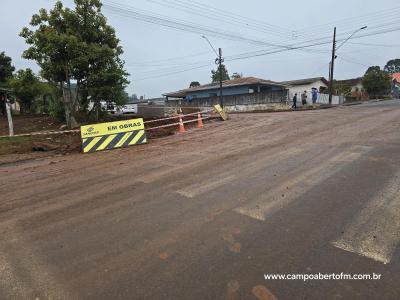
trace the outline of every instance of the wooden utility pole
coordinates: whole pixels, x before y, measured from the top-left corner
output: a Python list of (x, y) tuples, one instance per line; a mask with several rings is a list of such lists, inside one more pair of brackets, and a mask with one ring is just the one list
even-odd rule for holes
[(330, 106), (332, 104), (333, 88), (334, 68), (334, 64), (336, 57), (336, 26), (334, 29), (333, 45), (332, 52), (332, 57), (330, 65), (329, 82), (329, 102)]
[(223, 61), (222, 56), (222, 50), (223, 49), (219, 48), (219, 56), (218, 61), (219, 65), (220, 81), (220, 104), (223, 109), (224, 104), (223, 101), (223, 82), (222, 65)]
[(217, 56), (217, 57), (215, 60), (215, 64), (218, 65), (219, 75), (220, 89), (220, 93), (219, 98), (220, 106), (223, 107), (223, 82), (222, 65), (224, 61), (222, 57), (222, 50), (220, 47), (218, 53), (209, 40), (209, 39), (204, 35), (201, 37), (204, 38), (208, 43), (214, 52)]

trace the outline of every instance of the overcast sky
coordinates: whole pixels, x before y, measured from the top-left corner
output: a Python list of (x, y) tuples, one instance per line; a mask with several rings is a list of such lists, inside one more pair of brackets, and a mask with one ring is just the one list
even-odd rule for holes
[[(191, 81), (198, 81), (203, 84), (210, 81), (211, 70), (214, 66), (215, 55), (200, 32), (195, 33), (164, 27), (157, 24), (147, 23), (137, 19), (132, 12), (143, 11), (147, 15), (158, 14), (168, 18), (172, 18), (194, 23), (193, 26), (201, 31), (205, 27), (218, 32), (213, 34), (207, 32), (207, 36), (215, 48), (223, 47), (223, 55), (229, 58), (239, 54), (257, 51), (268, 52), (276, 50), (328, 41), (333, 33), (333, 27), (337, 25), (339, 38), (344, 39), (357, 29), (365, 25), (369, 27), (355, 35), (368, 34), (380, 31), (396, 30), (388, 33), (353, 39), (340, 48), (335, 73), (336, 79), (346, 79), (363, 75), (368, 66), (375, 65), (384, 66), (388, 60), (400, 56), (400, 5), (398, 0), (382, 0), (322, 1), (318, 0), (290, 1), (275, 1), (255, 0), (243, 1), (221, 0), (217, 1), (205, 0), (197, 0), (191, 4), (191, 9), (186, 6), (187, 0), (114, 0), (105, 2), (103, 12), (107, 17), (110, 25), (114, 27), (125, 51), (124, 58), (131, 83), (127, 91), (130, 94), (144, 95), (148, 98), (159, 97), (164, 93), (188, 87)], [(276, 81), (289, 80), (321, 76), (327, 77), (331, 45), (324, 44), (300, 50), (285, 51), (246, 59), (236, 60), (227, 59), (226, 64), (229, 73), (238, 72), (246, 76), (253, 76)], [(39, 71), (35, 63), (21, 58), (21, 54), (26, 47), (23, 39), (18, 36), (23, 26), (27, 26), (33, 13), (43, 7), (49, 9), (55, 4), (56, 0), (1, 0), (0, 21), (0, 50), (12, 57), (14, 65), (18, 68), (30, 68)], [(218, 8), (221, 13), (219, 17), (209, 9)], [(72, 7), (72, 0), (63, 0), (63, 4)], [(118, 4), (122, 9), (123, 13), (111, 9)], [(271, 48), (268, 42), (278, 46)]]

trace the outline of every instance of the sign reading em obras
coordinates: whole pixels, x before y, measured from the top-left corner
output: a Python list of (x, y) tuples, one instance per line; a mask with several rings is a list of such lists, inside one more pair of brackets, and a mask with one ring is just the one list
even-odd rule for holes
[(98, 151), (107, 150), (129, 146), (143, 144), (147, 143), (146, 132), (145, 134), (143, 118), (123, 121), (113, 122), (83, 126), (81, 128), (82, 148), (84, 153), (90, 153)]

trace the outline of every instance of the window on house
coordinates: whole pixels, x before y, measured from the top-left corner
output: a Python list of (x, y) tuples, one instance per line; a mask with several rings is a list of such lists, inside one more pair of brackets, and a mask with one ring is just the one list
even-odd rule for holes
[(249, 94), (251, 94), (255, 92), (255, 90), (253, 88), (249, 88), (248, 91)]
[(217, 93), (211, 93), (210, 92), (209, 97), (217, 97)]

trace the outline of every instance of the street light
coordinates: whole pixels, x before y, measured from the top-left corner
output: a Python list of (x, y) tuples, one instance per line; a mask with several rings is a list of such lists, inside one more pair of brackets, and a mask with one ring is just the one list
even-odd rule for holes
[(365, 26), (360, 28), (355, 31), (337, 47), (336, 46), (336, 26), (334, 29), (333, 45), (332, 52), (332, 57), (330, 65), (330, 69), (329, 76), (330, 78), (329, 83), (330, 81), (329, 88), (329, 104), (332, 104), (333, 88), (334, 68), (334, 63), (337, 56), (336, 55), (336, 51), (338, 50), (348, 41), (356, 34), (360, 31), (365, 29), (369, 27)]
[(338, 50), (348, 41), (356, 34), (359, 32), (368, 28), (368, 26), (363, 26), (365, 27), (362, 27), (353, 32), (350, 36), (339, 45), (336, 49), (336, 51)]

